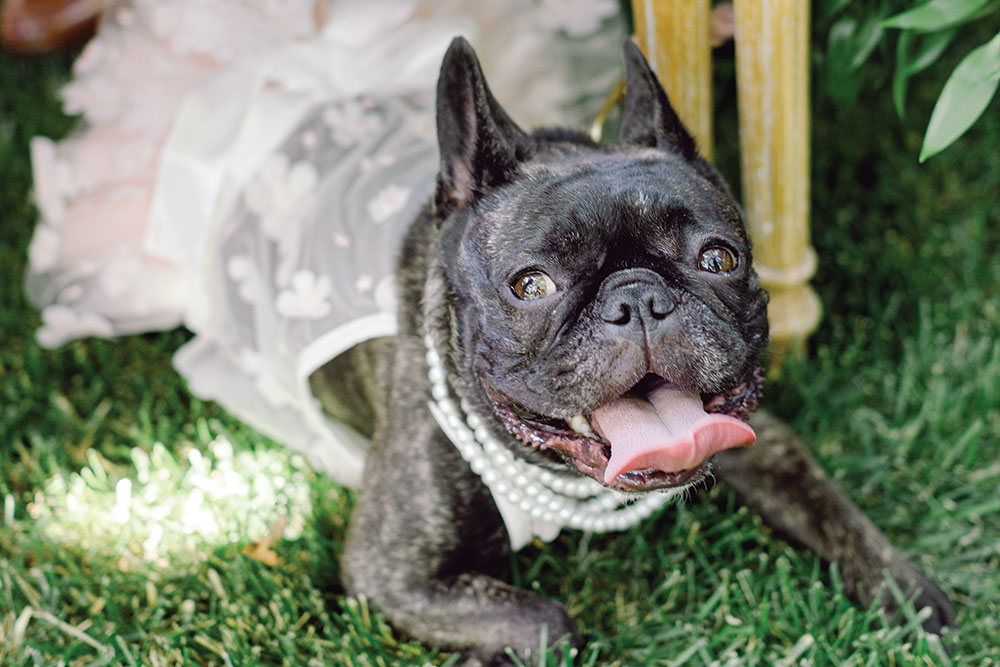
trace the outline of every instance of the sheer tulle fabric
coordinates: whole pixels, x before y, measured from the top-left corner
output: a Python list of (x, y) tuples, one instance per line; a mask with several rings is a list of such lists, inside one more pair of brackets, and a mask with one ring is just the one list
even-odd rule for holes
[(358, 485), (367, 444), (358, 434), (323, 417), (307, 386), (309, 373), (358, 342), (395, 332), (392, 269), (400, 235), (431, 193), (437, 162), (432, 94), (441, 58), (453, 35), (465, 34), (476, 47), (496, 96), (523, 126), (583, 124), (618, 77), (621, 30), (614, 0), (478, 1), (358, 0), (137, 0), (112, 7), (99, 31), (75, 64), (73, 81), (62, 90), (66, 111), (82, 115), (80, 130), (60, 142), (35, 137), (32, 146), (36, 198), (41, 215), (30, 249), (27, 290), (43, 315), (38, 341), (49, 347), (83, 336), (113, 336), (185, 325), (197, 335), (174, 358), (196, 395), (218, 402), (271, 437), (306, 454), (313, 464), (347, 485)]

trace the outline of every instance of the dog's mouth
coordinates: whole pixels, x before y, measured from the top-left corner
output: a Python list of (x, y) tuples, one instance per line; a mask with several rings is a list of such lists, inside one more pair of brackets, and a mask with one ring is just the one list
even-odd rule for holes
[(511, 434), (533, 449), (571, 461), (580, 472), (615, 490), (635, 492), (695, 484), (707, 474), (711, 457), (721, 450), (751, 445), (755, 439), (753, 429), (743, 421), (758, 405), (763, 375), (759, 366), (747, 380), (722, 393), (707, 395), (687, 391), (656, 375), (647, 375), (624, 394), (591, 412), (566, 419), (541, 415), (528, 410), (500, 392), (487, 381), (485, 387), (495, 413)]

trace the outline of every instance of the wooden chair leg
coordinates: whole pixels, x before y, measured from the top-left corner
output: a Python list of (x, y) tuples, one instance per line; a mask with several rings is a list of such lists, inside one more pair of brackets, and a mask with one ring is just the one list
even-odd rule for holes
[(711, 160), (713, 152), (711, 72), (711, 51), (709, 27), (710, 5), (709, 0), (631, 0), (636, 34), (640, 47), (660, 79), (674, 108), (695, 139), (702, 155)]
[(773, 362), (779, 365), (786, 354), (804, 355), (806, 337), (817, 327), (821, 312), (819, 298), (807, 282), (817, 267), (817, 257), (809, 241), (809, 158), (808, 69), (809, 3), (801, 0), (735, 0), (735, 38), (744, 207), (754, 248), (756, 270), (772, 296), (769, 309)]
[[(808, 3), (801, 0), (735, 0), (735, 35), (744, 208), (755, 255), (755, 265), (765, 287), (770, 291), (771, 366), (777, 369), (787, 354), (804, 354), (806, 337), (818, 326), (821, 310), (819, 299), (807, 282), (816, 270), (817, 257), (809, 242)], [(711, 57), (710, 53), (709, 0), (632, 0), (636, 34), (683, 122), (690, 128), (704, 156), (712, 157)]]

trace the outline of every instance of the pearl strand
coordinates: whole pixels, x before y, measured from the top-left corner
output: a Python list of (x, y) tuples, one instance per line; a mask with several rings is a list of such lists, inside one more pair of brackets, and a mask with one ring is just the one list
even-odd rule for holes
[(464, 400), (457, 406), (449, 392), (442, 362), (432, 337), (428, 334), (425, 338), (428, 372), (433, 400), (429, 406), (434, 417), (470, 467), (492, 491), (534, 519), (591, 532), (602, 532), (625, 529), (645, 519), (681, 492), (677, 489), (647, 495), (634, 503), (628, 495), (605, 487), (589, 477), (560, 474), (518, 458), (489, 431), (484, 420), (477, 415)]

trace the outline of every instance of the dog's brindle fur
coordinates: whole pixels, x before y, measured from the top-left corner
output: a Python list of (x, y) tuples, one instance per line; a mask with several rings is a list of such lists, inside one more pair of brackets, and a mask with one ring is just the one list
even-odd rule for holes
[[(568, 635), (577, 640), (573, 624), (560, 604), (532, 592), (517, 589), (493, 577), (509, 550), (506, 532), (490, 493), (438, 427), (427, 409), (430, 393), (423, 339), (426, 330), (438, 334), (451, 388), (488, 414), (489, 407), (476, 384), (478, 371), (462, 348), (469, 336), (469, 308), (482, 307), (449, 272), (463, 251), (464, 227), (476, 206), (492, 193), (513, 183), (530, 193), (521, 164), (557, 157), (564, 164), (606, 153), (575, 132), (549, 130), (523, 136), (491, 96), (470, 45), (457, 38), (446, 56), (438, 89), (438, 120), (442, 157), (437, 196), (414, 223), (404, 241), (398, 272), (399, 335), (362, 344), (323, 367), (310, 379), (313, 390), (329, 413), (374, 439), (348, 533), (343, 562), (344, 583), (351, 594), (368, 596), (398, 629), (428, 644), (464, 651), (472, 662), (503, 664), (506, 646), (522, 653), (537, 647), (543, 626), (551, 640)], [(718, 478), (734, 487), (741, 499), (776, 529), (839, 567), (849, 595), (865, 605), (877, 594), (886, 569), (905, 590), (917, 593), (916, 606), (933, 609), (924, 627), (934, 632), (953, 622), (953, 613), (942, 591), (906, 563), (881, 532), (837, 489), (789, 429), (775, 418), (762, 411), (750, 419), (758, 437), (755, 446), (716, 454), (713, 470)], [(694, 145), (636, 47), (627, 42), (628, 87), (622, 143), (650, 146), (683, 159), (690, 180), (679, 180), (681, 193), (700, 178), (718, 190), (717, 197), (728, 199), (728, 190), (708, 163), (696, 156)], [(746, 373), (746, 361), (755, 362), (767, 336), (760, 334), (765, 322), (744, 326), (737, 348), (746, 343), (745, 358), (734, 358), (739, 373)], [(751, 271), (741, 285), (750, 303), (747, 318), (758, 318), (765, 300)], [(507, 445), (524, 457), (533, 455), (510, 436)], [(889, 612), (895, 611), (895, 600), (885, 592), (880, 601)]]

